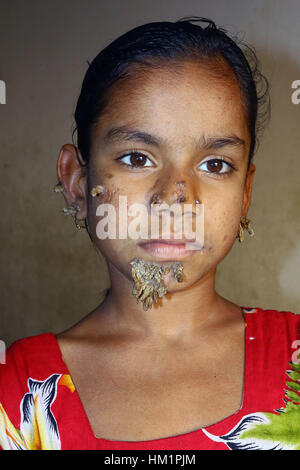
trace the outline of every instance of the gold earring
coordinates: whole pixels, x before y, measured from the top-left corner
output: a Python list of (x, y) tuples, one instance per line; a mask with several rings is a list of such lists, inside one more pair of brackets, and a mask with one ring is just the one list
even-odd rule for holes
[(238, 233), (236, 239), (237, 237), (239, 241), (241, 244), (244, 240), (244, 230), (246, 229), (251, 237), (255, 236), (254, 235), (254, 231), (250, 224), (251, 221), (246, 217), (244, 216), (242, 216), (240, 221)]
[(90, 192), (90, 195), (93, 197), (95, 197), (103, 193), (104, 191), (104, 187), (102, 185), (98, 185), (94, 187), (93, 187)]

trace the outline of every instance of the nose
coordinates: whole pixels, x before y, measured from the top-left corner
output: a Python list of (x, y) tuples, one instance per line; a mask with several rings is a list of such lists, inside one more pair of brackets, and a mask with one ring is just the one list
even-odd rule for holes
[[(154, 226), (155, 236), (160, 236), (160, 233), (168, 238), (169, 233), (181, 234), (181, 238), (195, 238), (202, 248), (204, 241), (204, 234), (203, 229), (204, 225), (203, 212), (203, 206), (200, 193), (201, 189), (197, 176), (192, 170), (181, 171), (181, 175), (176, 168), (176, 173), (163, 176), (157, 179), (154, 186), (152, 187), (147, 196), (148, 213), (151, 214), (151, 231)], [(196, 249), (194, 245), (192, 249)]]
[(170, 178), (171, 179), (161, 181), (156, 184), (150, 196), (149, 202), (151, 207), (155, 206), (157, 204), (166, 204), (170, 206), (175, 203), (180, 204), (182, 203), (187, 204), (195, 205), (200, 203), (200, 198), (198, 193), (197, 188), (196, 182), (189, 178), (182, 179)]

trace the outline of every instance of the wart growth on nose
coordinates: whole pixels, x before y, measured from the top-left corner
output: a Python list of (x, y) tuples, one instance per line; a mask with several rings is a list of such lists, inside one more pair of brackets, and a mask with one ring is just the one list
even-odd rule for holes
[[(131, 267), (131, 272), (134, 283), (132, 291), (132, 295), (136, 298), (137, 303), (143, 302), (143, 309), (146, 311), (152, 308), (153, 302), (157, 302), (159, 298), (163, 297), (168, 292), (164, 282), (163, 277), (170, 272), (170, 267), (153, 263), (147, 262), (140, 258), (136, 258), (130, 262)], [(172, 265), (172, 272), (177, 282), (183, 282), (183, 265), (179, 262), (174, 262)]]

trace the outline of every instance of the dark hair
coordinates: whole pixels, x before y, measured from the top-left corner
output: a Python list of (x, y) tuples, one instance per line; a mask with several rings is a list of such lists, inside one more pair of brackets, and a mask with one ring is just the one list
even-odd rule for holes
[[(259, 63), (254, 48), (244, 44), (236, 38), (230, 38), (225, 30), (217, 27), (213, 20), (197, 17), (181, 18), (175, 22), (153, 22), (139, 26), (120, 36), (100, 52), (90, 64), (84, 78), (80, 95), (76, 106), (75, 115), (76, 127), (73, 132), (77, 131), (77, 145), (86, 164), (90, 161), (91, 130), (108, 104), (110, 88), (120, 79), (125, 79), (130, 76), (130, 67), (135, 64), (141, 64), (151, 67), (159, 65), (161, 61), (174, 63), (186, 58), (203, 62), (217, 61), (214, 67), (218, 67), (217, 60), (224, 59), (234, 71), (241, 89), (247, 114), (249, 130), (251, 138), (248, 167), (257, 148), (258, 135), (268, 121), (270, 112), (269, 87), (268, 79), (259, 71)], [(192, 23), (199, 22), (206, 23), (206, 28)]]

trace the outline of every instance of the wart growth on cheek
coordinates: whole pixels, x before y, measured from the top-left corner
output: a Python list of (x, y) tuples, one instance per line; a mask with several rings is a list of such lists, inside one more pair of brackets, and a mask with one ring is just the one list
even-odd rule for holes
[(94, 197), (98, 196), (103, 193), (104, 193), (105, 189), (102, 185), (98, 185), (94, 187), (93, 187), (90, 192), (91, 196)]
[(172, 264), (172, 267), (174, 275), (177, 281), (177, 282), (181, 283), (183, 280), (183, 267), (181, 263), (177, 261)]
[(93, 198), (101, 196), (101, 202), (104, 203), (111, 203), (114, 197), (117, 192), (117, 189), (113, 189), (105, 187), (100, 184), (95, 186), (91, 189), (90, 194)]
[[(145, 262), (142, 258), (136, 258), (130, 262), (131, 267), (131, 272), (134, 283), (133, 287), (132, 294), (136, 299), (138, 303), (142, 302), (145, 311), (152, 308), (152, 304), (167, 293), (167, 289), (164, 282), (163, 277), (170, 272), (170, 267), (149, 262)], [(179, 262), (174, 262), (172, 265), (173, 274), (178, 283), (183, 281), (183, 265)]]

